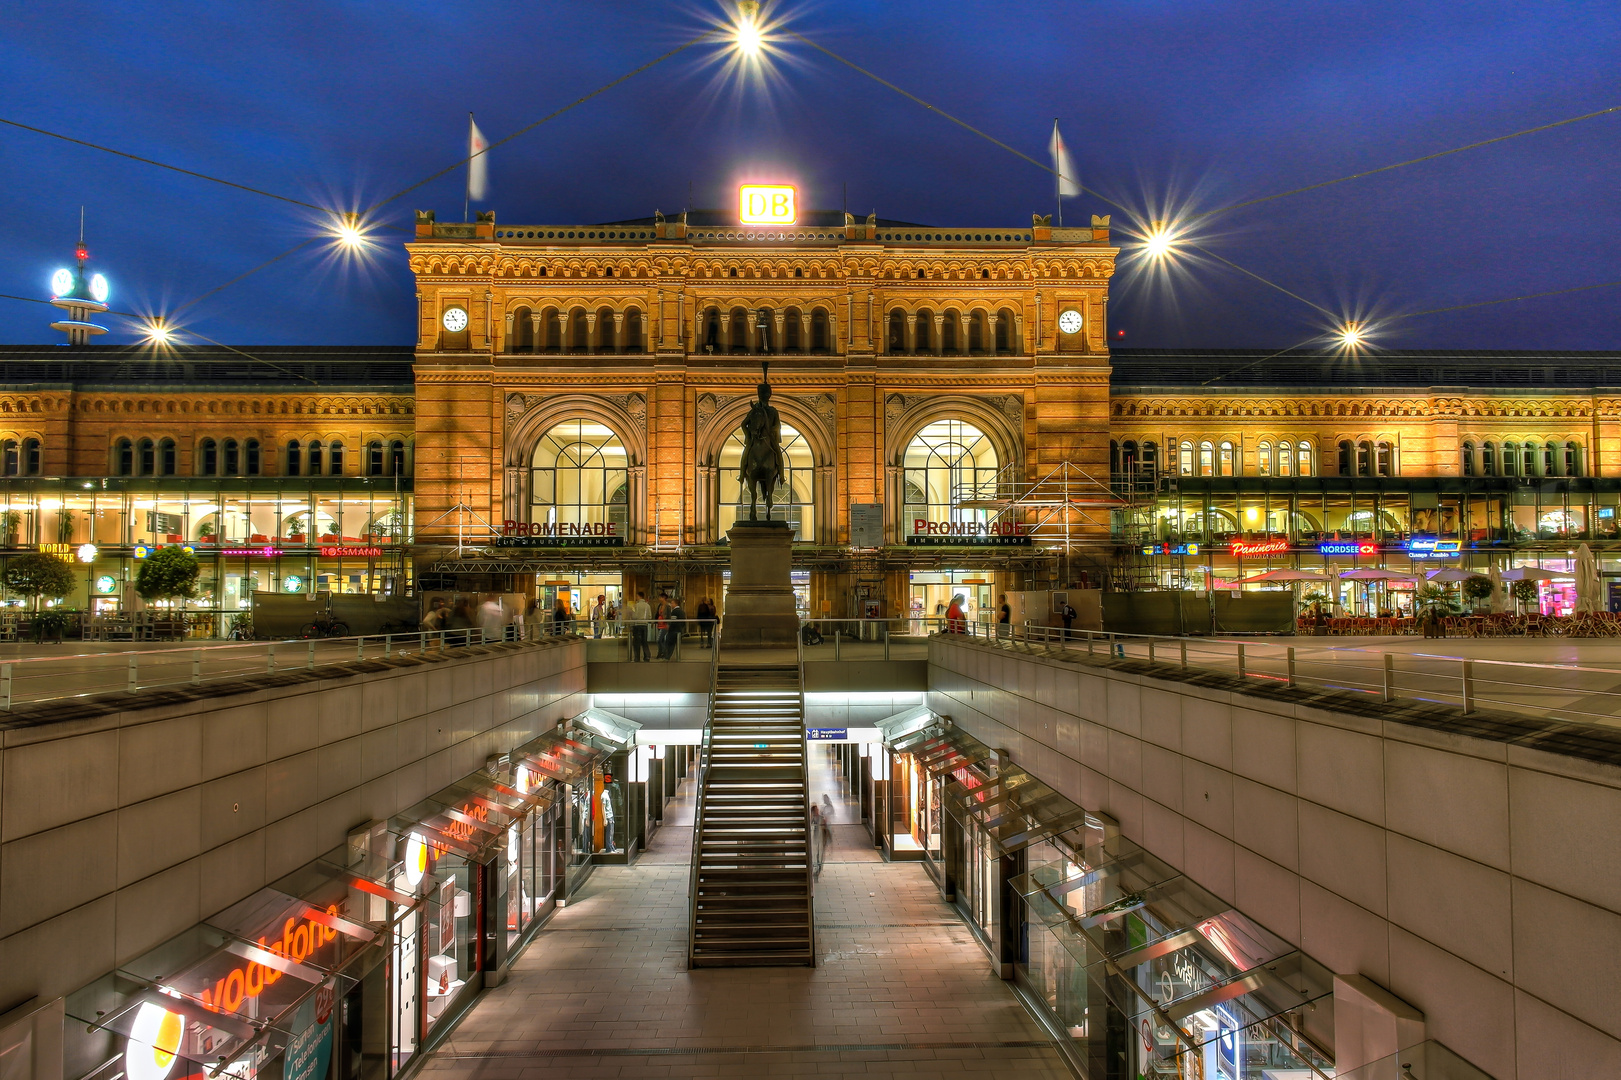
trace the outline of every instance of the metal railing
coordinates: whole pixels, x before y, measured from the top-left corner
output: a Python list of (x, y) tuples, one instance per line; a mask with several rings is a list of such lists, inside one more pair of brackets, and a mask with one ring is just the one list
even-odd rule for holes
[(704, 828), (704, 794), (711, 762), (712, 736), (718, 685), (718, 673), (720, 653), (720, 631), (717, 625), (713, 640), (707, 718), (699, 750), (698, 779), (695, 797), (693, 832), (689, 876), (688, 962), (689, 968), (695, 966), (695, 953), (697, 918), (698, 885)]
[(1303, 686), (1355, 694), (1388, 704), (1405, 701), (1452, 706), (1469, 715), (1485, 708), (1611, 727), (1621, 727), (1621, 661), (1613, 667), (1574, 663), (1521, 661), (1421, 652), (1393, 652), (1358, 646), (1305, 646), (1264, 639), (1241, 640), (1217, 637), (1180, 637), (1073, 630), (1027, 624), (998, 636), (994, 628), (968, 625), (964, 636), (999, 647), (1033, 651), (1064, 650), (1235, 675), (1245, 681), (1291, 687)]
[(450, 630), (222, 644), (194, 647), (144, 648), (66, 655), (23, 657), (0, 662), (0, 711), (9, 711), (19, 704), (88, 697), (92, 695), (202, 685), (295, 670), (311, 670), (319, 666), (380, 659), (517, 639), (487, 635), (481, 627)]

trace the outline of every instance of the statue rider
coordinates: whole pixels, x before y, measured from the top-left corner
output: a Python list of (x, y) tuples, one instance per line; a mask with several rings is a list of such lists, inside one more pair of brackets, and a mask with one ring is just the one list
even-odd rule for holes
[[(780, 483), (784, 475), (784, 461), (781, 443), (781, 428), (779, 414), (770, 404), (771, 389), (768, 383), (768, 364), (762, 363), (762, 383), (757, 387), (758, 397), (743, 420), (744, 448), (742, 456), (741, 479), (745, 486), (754, 485), (764, 490), (768, 521), (771, 513), (771, 492), (776, 483)], [(756, 520), (754, 501), (751, 493), (750, 520)]]

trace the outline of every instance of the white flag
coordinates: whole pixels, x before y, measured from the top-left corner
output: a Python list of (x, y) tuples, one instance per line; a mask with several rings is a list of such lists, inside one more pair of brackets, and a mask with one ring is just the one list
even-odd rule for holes
[(469, 199), (480, 201), (486, 199), (487, 183), (488, 143), (476, 125), (470, 112), (469, 117), (470, 132), (469, 137), (469, 155), (467, 193)]
[(1050, 144), (1050, 152), (1053, 162), (1053, 167), (1058, 176), (1057, 194), (1060, 198), (1079, 195), (1081, 191), (1077, 173), (1073, 165), (1069, 154), (1060, 134), (1057, 121), (1055, 118)]

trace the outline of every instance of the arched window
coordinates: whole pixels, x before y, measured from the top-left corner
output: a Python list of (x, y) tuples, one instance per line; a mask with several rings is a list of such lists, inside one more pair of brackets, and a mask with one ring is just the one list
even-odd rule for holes
[(249, 439), (244, 444), (245, 474), (251, 476), (259, 475), (261, 471), (261, 452), (259, 440)]
[(298, 440), (292, 440), (287, 445), (285, 475), (294, 476), (300, 475), (302, 462), (301, 445)]
[(1476, 476), (1475, 459), (1475, 444), (1466, 441), (1461, 446), (1461, 458), (1462, 476)]
[(811, 351), (816, 352), (825, 352), (829, 350), (828, 314), (824, 309), (818, 308), (812, 311), (811, 324)]
[(1395, 448), (1391, 442), (1382, 441), (1376, 444), (1376, 459), (1377, 475), (1382, 476), (1393, 476), (1398, 474), (1399, 464)]
[(803, 352), (800, 311), (796, 308), (789, 308), (786, 313), (784, 326), (783, 343), (784, 352)]
[(222, 474), (226, 476), (236, 476), (241, 474), (239, 444), (235, 439), (225, 439), (222, 444)]
[(917, 353), (930, 353), (934, 351), (932, 338), (933, 322), (933, 316), (931, 312), (925, 310), (918, 313), (915, 324), (913, 351)]
[(551, 353), (557, 353), (561, 351), (562, 345), (562, 327), (559, 312), (555, 309), (550, 309), (545, 313), (542, 324), (542, 332), (544, 340), (544, 351)]
[(617, 345), (615, 340), (619, 325), (619, 321), (615, 319), (613, 310), (602, 308), (598, 310), (596, 330), (597, 339), (595, 352), (610, 353), (616, 351)]
[(1520, 454), (1519, 447), (1516, 442), (1504, 442), (1501, 447), (1502, 471), (1503, 476), (1514, 476), (1518, 474), (1520, 466), (1519, 458)]
[(1574, 477), (1583, 475), (1580, 448), (1578, 444), (1570, 442), (1564, 444), (1565, 468), (1565, 475)]
[(1011, 313), (1005, 310), (998, 313), (995, 334), (996, 348), (998, 352), (1005, 353), (1011, 351), (1011, 339), (1014, 321)]
[[(1487, 441), (1482, 444), (1481, 451), (1481, 475), (1489, 477), (1497, 476), (1497, 447), (1492, 441)], [(1380, 475), (1386, 475), (1382, 471)], [(1382, 447), (1387, 444), (1381, 444)]]
[(508, 348), (508, 352), (532, 352), (534, 346), (531, 310), (526, 307), (520, 307), (513, 312), (511, 337)]
[(1362, 440), (1357, 443), (1357, 467), (1356, 476), (1374, 476), (1373, 448), (1370, 440)]
[(341, 440), (334, 440), (328, 447), (328, 467), (331, 475), (342, 476), (344, 467), (344, 447)]
[(732, 309), (729, 319), (729, 351), (733, 353), (746, 353), (748, 349), (749, 336), (748, 313), (741, 307)]
[(910, 520), (921, 517), (934, 522), (987, 520), (987, 511), (959, 507), (961, 502), (994, 496), (1000, 463), (996, 451), (989, 438), (976, 428), (959, 420), (941, 420), (927, 425), (913, 438), (904, 455), (906, 531), (910, 532)]
[(384, 445), (381, 441), (373, 440), (367, 445), (366, 476), (380, 476), (385, 474), (385, 458)]
[(1258, 474), (1262, 476), (1272, 476), (1272, 445), (1267, 442), (1260, 442), (1257, 448), (1257, 464)]
[(570, 351), (578, 353), (589, 352), (589, 329), (587, 316), (583, 309), (575, 309), (571, 312), (569, 321)]
[(1179, 446), (1178, 467), (1178, 475), (1187, 476), (1194, 475), (1194, 450), (1190, 441), (1182, 441)]
[[(795, 540), (808, 543), (814, 541), (814, 457), (806, 440), (795, 428), (783, 423), (781, 431), (785, 475), (773, 490), (773, 517), (789, 521)], [(739, 476), (744, 446), (741, 430), (734, 430), (721, 448), (719, 459), (720, 485), (716, 536), (724, 536), (736, 521), (748, 519), (749, 507), (746, 490)]]
[(321, 475), (323, 471), (324, 449), (323, 443), (318, 440), (312, 440), (308, 445), (307, 453), (308, 475), (313, 476)]
[(1234, 443), (1230, 441), (1222, 441), (1219, 446), (1218, 475), (1229, 476), (1239, 475), (1236, 465)]
[(1215, 474), (1215, 460), (1213, 443), (1206, 441), (1200, 441), (1199, 450), (1198, 475), (1207, 477)]
[(905, 337), (905, 316), (900, 310), (890, 311), (888, 322), (887, 351), (892, 354), (900, 354), (906, 352)]
[(972, 355), (979, 355), (985, 352), (985, 331), (984, 316), (982, 312), (976, 311), (969, 316), (968, 335), (968, 352)]
[(1119, 471), (1128, 477), (1134, 476), (1138, 469), (1138, 448), (1135, 440), (1127, 440), (1118, 446)]
[(551, 525), (618, 524), (618, 535), (624, 537), (628, 530), (628, 456), (619, 438), (606, 426), (586, 419), (561, 423), (548, 430), (537, 443), (531, 459), (530, 522)]
[(401, 440), (392, 440), (389, 444), (388, 474), (394, 476), (403, 476), (407, 473), (406, 450), (406, 444)]
[(134, 475), (134, 460), (133, 443), (129, 438), (117, 440), (115, 447), (115, 470), (117, 475), (124, 476)]
[(961, 350), (957, 315), (953, 313), (948, 313), (943, 320), (941, 328), (941, 351), (946, 354), (958, 354)]
[(155, 474), (156, 462), (155, 443), (150, 438), (142, 438), (137, 444), (137, 464), (138, 474), (144, 476), (150, 476)]
[(173, 439), (165, 438), (158, 443), (158, 470), (160, 475), (167, 476), (173, 476), (177, 474), (177, 456), (176, 445)]
[(1302, 442), (1296, 448), (1296, 476), (1310, 476), (1315, 475), (1313, 460), (1313, 449), (1310, 443)]
[(216, 441), (210, 438), (202, 440), (198, 447), (198, 455), (197, 474), (205, 476), (218, 475), (218, 458)]
[(1522, 445), (1521, 464), (1521, 474), (1526, 477), (1532, 477), (1537, 475), (1537, 448), (1534, 442), (1528, 441)]
[(6, 439), (0, 442), (0, 473), (8, 477), (20, 475), (21, 467), (21, 460), (20, 445), (16, 439)]
[(1550, 477), (1559, 475), (1558, 468), (1560, 461), (1560, 455), (1555, 443), (1549, 441), (1544, 448), (1544, 456), (1542, 475)]
[(22, 460), (22, 470), (24, 475), (39, 475), (41, 471), (41, 441), (36, 438), (27, 438), (23, 440)]
[(1158, 469), (1158, 451), (1157, 444), (1152, 441), (1146, 441), (1142, 443), (1141, 451), (1142, 473), (1145, 478), (1151, 481), (1156, 480)]
[(1276, 462), (1276, 475), (1283, 476), (1290, 476), (1293, 471), (1292, 466), (1293, 444), (1289, 442), (1280, 442), (1277, 447)]
[(1354, 447), (1352, 442), (1348, 440), (1341, 440), (1338, 445), (1339, 460), (1338, 465), (1338, 473), (1342, 476), (1348, 476), (1355, 475)]

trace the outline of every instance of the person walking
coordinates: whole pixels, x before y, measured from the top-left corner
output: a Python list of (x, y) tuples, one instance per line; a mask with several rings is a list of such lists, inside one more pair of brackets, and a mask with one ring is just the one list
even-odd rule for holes
[(666, 635), (668, 623), (670, 607), (668, 592), (661, 592), (654, 616), (655, 623), (654, 632), (658, 650), (655, 659), (662, 660), (668, 659)]
[(598, 639), (602, 638), (604, 629), (607, 623), (609, 615), (605, 594), (599, 594), (590, 614), (590, 620), (593, 638)]
[(644, 592), (638, 592), (636, 601), (628, 606), (627, 617), (630, 626), (631, 658), (632, 662), (646, 662), (649, 658), (648, 631), (652, 613)]
[(1072, 627), (1077, 614), (1074, 607), (1065, 601), (1061, 615), (1064, 631), (1064, 636), (1066, 640), (1072, 638)]
[(486, 641), (499, 641), (504, 638), (507, 621), (506, 613), (498, 596), (492, 593), (486, 599), (479, 609), (478, 621)]
[(945, 615), (945, 633), (960, 634), (966, 633), (967, 627), (966, 618), (962, 606), (964, 598), (960, 593), (953, 596)]
[(819, 804), (812, 803), (809, 810), (809, 834), (808, 839), (809, 855), (813, 865), (813, 875), (819, 879), (825, 855), (820, 810)]
[(443, 629), (446, 617), (448, 613), (443, 598), (435, 597), (430, 604), (430, 609), (421, 621), (420, 626), (423, 631), (435, 633)]
[(1011, 610), (1006, 593), (1001, 593), (998, 598), (999, 604), (999, 611), (997, 623), (997, 638), (1004, 640), (1011, 638)]
[(552, 633), (559, 636), (567, 633), (570, 620), (569, 612), (566, 600), (560, 595), (557, 600), (553, 612), (553, 622)]
[(821, 800), (820, 809), (822, 844), (822, 851), (825, 858), (825, 852), (832, 846), (833, 838), (832, 827), (834, 819), (834, 808), (829, 795), (824, 793)]
[(707, 648), (712, 648), (712, 620), (715, 612), (709, 597), (703, 597), (696, 608), (696, 615), (703, 646)]
[(669, 612), (667, 628), (665, 632), (666, 636), (665, 660), (674, 660), (678, 651), (687, 618), (685, 610), (679, 598), (672, 601)]

